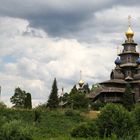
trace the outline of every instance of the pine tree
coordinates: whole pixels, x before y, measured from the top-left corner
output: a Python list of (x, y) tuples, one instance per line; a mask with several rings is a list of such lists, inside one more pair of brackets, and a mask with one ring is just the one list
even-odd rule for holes
[(51, 109), (57, 108), (59, 103), (58, 97), (58, 93), (57, 84), (56, 78), (55, 78), (53, 83), (51, 92), (48, 100), (47, 107), (49, 107)]
[(70, 92), (70, 95), (73, 95), (78, 93), (78, 91), (76, 87), (76, 85), (74, 85)]
[(124, 91), (123, 98), (123, 106), (130, 111), (131, 111), (132, 107), (133, 109), (134, 103), (134, 99), (132, 91), (130, 84), (126, 84), (125, 93)]
[(24, 108), (29, 109), (33, 108), (32, 107), (32, 103), (31, 94), (30, 93), (26, 93), (25, 104), (24, 103)]

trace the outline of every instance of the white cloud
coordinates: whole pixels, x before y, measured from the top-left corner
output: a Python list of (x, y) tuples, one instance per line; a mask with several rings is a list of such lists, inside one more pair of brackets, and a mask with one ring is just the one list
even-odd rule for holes
[(63, 85), (66, 91), (69, 91), (75, 83), (77, 83), (79, 79), (79, 71), (82, 70), (83, 72), (83, 78), (86, 82), (93, 83), (101, 81), (109, 78), (109, 74), (114, 65), (113, 62), (116, 56), (116, 51), (113, 47), (111, 43), (107, 42), (99, 42), (92, 44), (84, 44), (79, 42), (75, 39), (57, 38), (52, 38), (47, 35), (43, 30), (39, 29), (35, 29), (30, 27), (30, 23), (26, 20), (11, 18), (8, 17), (4, 18), (0, 17), (0, 23), (2, 24), (0, 32), (0, 54), (1, 64), (0, 83), (2, 86), (2, 99), (9, 105), (9, 99), (14, 93), (15, 87), (19, 86), (28, 92), (31, 92), (33, 100), (34, 106), (38, 103), (46, 101), (51, 89), (51, 87), (54, 77), (57, 77), (58, 83), (59, 93)]

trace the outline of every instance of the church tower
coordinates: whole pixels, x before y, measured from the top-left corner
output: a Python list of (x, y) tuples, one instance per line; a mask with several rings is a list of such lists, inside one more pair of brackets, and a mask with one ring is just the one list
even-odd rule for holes
[(110, 80), (102, 82), (99, 84), (101, 85), (100, 90), (97, 91), (99, 92), (92, 93), (88, 96), (94, 101), (99, 100), (103, 102), (114, 102), (119, 103), (123, 102), (123, 95), (125, 91), (126, 85), (129, 83), (131, 85), (133, 97), (134, 97), (134, 102), (140, 102), (140, 59), (139, 54), (136, 50), (136, 48), (137, 44), (133, 41), (134, 33), (132, 29), (130, 21), (130, 16), (129, 18), (128, 17), (129, 21), (128, 29), (125, 33), (126, 39), (123, 44), (122, 43), (123, 49), (121, 53), (120, 53), (115, 61), (115, 64), (116, 66), (112, 71), (110, 75)]
[(131, 25), (129, 24), (128, 30), (127, 30), (125, 34), (126, 34), (126, 38), (125, 43), (121, 44), (123, 45), (123, 49), (122, 53), (119, 54), (121, 60), (120, 69), (121, 67), (123, 74), (124, 72), (124, 77), (126, 81), (130, 81), (134, 79), (135, 69), (137, 67), (137, 63), (136, 62), (139, 57), (139, 53), (137, 52), (136, 51), (136, 45), (137, 45), (134, 41), (133, 39), (134, 33), (132, 29), (131, 30)]

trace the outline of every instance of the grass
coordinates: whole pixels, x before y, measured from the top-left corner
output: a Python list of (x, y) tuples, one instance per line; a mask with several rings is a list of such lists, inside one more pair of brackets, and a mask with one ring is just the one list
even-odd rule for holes
[(90, 111), (86, 113), (84, 113), (84, 116), (91, 119), (96, 119), (100, 113), (100, 111)]
[[(58, 110), (52, 111), (47, 110), (45, 111), (39, 111), (40, 116), (38, 122), (35, 122), (35, 111), (33, 110), (21, 110), (5, 109), (1, 109), (0, 112), (0, 123), (1, 125), (12, 120), (20, 120), (28, 124), (31, 126), (35, 127), (34, 131), (31, 132), (33, 136), (33, 140), (122, 140), (115, 137), (109, 138), (99, 139), (101, 138), (91, 138), (93, 139), (87, 138), (89, 139), (81, 138), (72, 138), (70, 135), (71, 130), (76, 127), (81, 123), (90, 122), (94, 120), (92, 119), (96, 119), (99, 113), (99, 111), (92, 111), (85, 113), (80, 113), (77, 111)], [(131, 138), (127, 138), (126, 140), (131, 140)], [(140, 140), (140, 136), (139, 138), (136, 140)]]
[(23, 122), (27, 123), (31, 126), (35, 127), (35, 131), (34, 132), (30, 132), (32, 133), (35, 140), (45, 140), (47, 139), (52, 140), (56, 140), (60, 137), (62, 140), (64, 139), (75, 140), (72, 138), (70, 138), (70, 133), (72, 130), (74, 128), (81, 123), (87, 122), (91, 120), (79, 114), (79, 112), (75, 111), (71, 113), (71, 111), (69, 114), (65, 114), (66, 110), (62, 110), (48, 111), (49, 110), (43, 111), (39, 111), (39, 118), (38, 122), (35, 122), (35, 111), (33, 110), (22, 110), (6, 109), (2, 109), (0, 115), (0, 119), (1, 125), (7, 122), (14, 120), (20, 120)]

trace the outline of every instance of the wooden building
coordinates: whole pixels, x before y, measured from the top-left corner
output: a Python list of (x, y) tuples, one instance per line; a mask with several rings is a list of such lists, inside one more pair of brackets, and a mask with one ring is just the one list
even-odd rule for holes
[(105, 102), (122, 102), (123, 96), (126, 86), (126, 85), (128, 82), (131, 86), (134, 99), (135, 102), (139, 102), (140, 100), (140, 59), (139, 54), (136, 50), (136, 48), (137, 44), (135, 43), (133, 39), (134, 33), (130, 25), (129, 25), (128, 29), (125, 34), (126, 35), (126, 39), (124, 43), (122, 44), (123, 48), (122, 52), (120, 53), (115, 61), (115, 64), (116, 66), (112, 71), (110, 75), (110, 80), (100, 83), (101, 86), (100, 87), (97, 91), (91, 93), (87, 96), (90, 98), (94, 101), (99, 100)]

